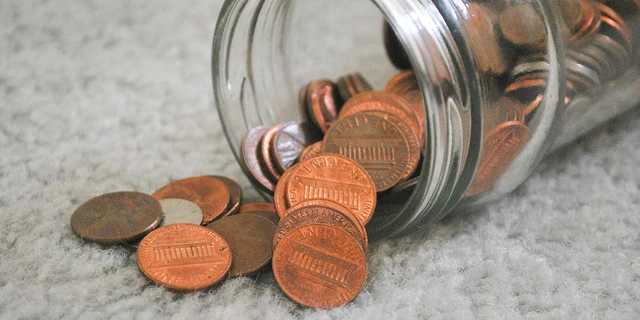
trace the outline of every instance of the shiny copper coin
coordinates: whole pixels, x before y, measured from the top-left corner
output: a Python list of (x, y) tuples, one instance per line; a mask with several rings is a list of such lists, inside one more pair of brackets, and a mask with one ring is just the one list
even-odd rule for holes
[(276, 225), (278, 225), (280, 218), (276, 213), (269, 211), (246, 211), (248, 212), (243, 212), (240, 214), (253, 214), (261, 216), (268, 219), (274, 223)]
[(262, 216), (253, 214), (242, 213), (217, 220), (206, 226), (217, 233), (226, 240), (233, 255), (233, 259), (229, 273), (230, 276), (238, 276), (251, 274), (261, 269), (268, 264), (272, 256), (272, 249), (271, 245), (275, 234), (276, 226), (272, 221)]
[(265, 202), (253, 202), (255, 203), (251, 203), (243, 204), (240, 208), (240, 212), (243, 213), (253, 211), (270, 211), (275, 213), (276, 211), (275, 207), (273, 203)]
[(215, 178), (208, 176), (202, 176), (200, 177), (193, 177), (175, 181), (172, 182), (158, 190), (152, 196), (156, 199), (176, 198), (188, 200), (196, 204), (202, 209), (203, 215), (203, 224), (209, 223), (225, 213), (230, 201), (230, 194), (225, 184), (221, 181)]
[(73, 231), (84, 240), (102, 244), (112, 244), (132, 241), (139, 238), (159, 226), (163, 217), (162, 208), (157, 200), (148, 195), (136, 192), (116, 192), (106, 194), (90, 199), (78, 207), (71, 216), (70, 223)]
[(529, 131), (526, 125), (518, 121), (510, 121), (504, 123), (488, 133), (484, 139), (483, 143), (481, 156), (475, 177), (471, 185), (466, 194), (469, 197), (473, 196), (488, 190), (497, 182), (502, 175), (524, 147), (529, 139)]
[(343, 103), (341, 96), (339, 94), (336, 84), (327, 79), (320, 79), (311, 82), (306, 89), (303, 102), (307, 110), (305, 111), (307, 115), (316, 126), (323, 132), (325, 132), (337, 118), (340, 109)]
[(267, 173), (267, 177), (272, 181), (276, 181), (280, 178), (281, 174), (277, 169), (273, 161), (272, 155), (273, 153), (271, 149), (273, 146), (272, 142), (277, 132), (281, 129), (283, 125), (281, 124), (273, 127), (266, 131), (261, 140), (258, 149), (258, 155), (260, 163), (263, 167), (264, 171)]
[(342, 101), (346, 102), (353, 97), (361, 93), (373, 90), (373, 86), (359, 73), (353, 73), (339, 78), (336, 83), (341, 97), (342, 97)]
[(397, 36), (388, 22), (385, 21), (383, 27), (383, 34), (386, 52), (388, 57), (394, 66), (402, 70), (407, 70), (412, 68), (410, 60)]
[(323, 141), (319, 141), (305, 148), (301, 154), (299, 158), (300, 162), (316, 156), (322, 153), (323, 151)]
[(222, 217), (235, 214), (239, 212), (242, 196), (242, 190), (239, 184), (234, 180), (223, 176), (211, 175), (210, 177), (214, 178), (224, 183), (228, 190), (230, 195), (230, 200), (227, 208), (225, 213), (220, 216)]
[(306, 147), (323, 139), (321, 133), (308, 122), (290, 122), (283, 125), (281, 129), (277, 131), (273, 140), (271, 150), (272, 152), (271, 157), (276, 168), (281, 173), (283, 173), (295, 164)]
[(424, 127), (427, 123), (422, 123), (417, 115), (405, 100), (391, 93), (378, 91), (370, 91), (355, 96), (344, 105), (339, 118), (343, 118), (347, 116), (366, 111), (380, 111), (392, 114), (407, 123), (410, 124), (418, 136), (421, 146), (425, 143), (424, 131)]
[(375, 184), (365, 169), (353, 160), (339, 155), (331, 154), (323, 154), (300, 163), (292, 173), (286, 192), (287, 201), (290, 206), (294, 206), (304, 201), (313, 199), (328, 200), (335, 202), (344, 206), (348, 209), (365, 225), (371, 218), (375, 209), (376, 201), (376, 193)]
[(269, 129), (265, 127), (255, 127), (248, 132), (243, 139), (240, 152), (241, 159), (240, 163), (243, 170), (249, 179), (257, 186), (264, 191), (271, 193), (273, 193), (275, 186), (275, 182), (268, 178), (266, 171), (261, 164), (258, 155), (258, 146), (263, 136)]
[(335, 202), (326, 200), (306, 200), (287, 210), (287, 212), (278, 225), (273, 241), (274, 249), (280, 240), (291, 230), (302, 225), (311, 224), (325, 224), (340, 228), (347, 232), (347, 233), (360, 241), (365, 252), (368, 250), (368, 236), (364, 226), (354, 214), (347, 208)]
[(420, 88), (415, 74), (411, 69), (400, 73), (391, 78), (388, 82), (385, 88), (385, 91), (393, 93), (405, 99), (412, 108), (422, 123), (426, 123), (426, 112)]
[(592, 1), (588, 0), (581, 0), (582, 10), (583, 8), (583, 14), (582, 25), (579, 30), (574, 33), (570, 38), (570, 41), (575, 45), (579, 45), (583, 43), (594, 33), (598, 30), (601, 23), (601, 15), (599, 10), (594, 6)]
[[(631, 50), (633, 39), (627, 26), (624, 20), (616, 11), (612, 9), (608, 6), (602, 3), (598, 2), (593, 2), (593, 4), (601, 14), (601, 18), (602, 22), (612, 28), (616, 32), (618, 33), (619, 37), (617, 37), (620, 41), (627, 49)], [(601, 32), (608, 32), (605, 30), (601, 30)]]
[(232, 262), (232, 254), (227, 243), (220, 235), (205, 227), (187, 224), (175, 224), (163, 227), (152, 232), (141, 241), (137, 251), (138, 266), (145, 275), (159, 285), (172, 289), (182, 291), (193, 291), (205, 289), (218, 283), (226, 277)]
[(338, 307), (354, 299), (361, 291), (365, 283), (367, 275), (366, 256), (358, 241), (341, 229), (325, 225), (306, 225), (295, 229), (287, 234), (281, 241), (274, 252), (272, 265), (275, 279), (279, 286), (287, 296), (297, 303), (307, 307), (318, 308), (329, 308)]
[(273, 199), (275, 208), (275, 211), (279, 218), (283, 218), (289, 208), (288, 203), (286, 196), (286, 192), (288, 183), (291, 176), (298, 164), (296, 164), (284, 173), (281, 178), (277, 185), (275, 190)]
[(538, 11), (531, 3), (524, 2), (512, 5), (508, 5), (501, 13), (499, 19), (500, 30), (505, 39), (517, 46), (531, 50), (540, 50), (546, 46), (546, 35), (544, 22)]
[(416, 135), (408, 124), (403, 124), (402, 120), (388, 113), (388, 118), (395, 118), (395, 121), (369, 112), (363, 112), (342, 118), (333, 126), (325, 136), (324, 143), (324, 151), (342, 155), (356, 161), (368, 172), (375, 184), (376, 192), (386, 191), (402, 180), (408, 178), (417, 167), (420, 156), (420, 151)]

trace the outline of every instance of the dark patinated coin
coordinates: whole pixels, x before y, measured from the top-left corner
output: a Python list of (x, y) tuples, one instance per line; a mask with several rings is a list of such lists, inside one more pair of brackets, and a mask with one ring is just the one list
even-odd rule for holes
[(217, 179), (209, 176), (203, 176), (199, 177), (193, 177), (174, 181), (156, 191), (152, 196), (157, 200), (171, 198), (184, 199), (195, 203), (202, 209), (203, 217), (203, 224), (206, 224), (221, 216), (226, 210), (230, 201), (230, 196), (229, 191), (224, 183)]
[(238, 213), (240, 208), (242, 196), (242, 190), (239, 184), (235, 181), (227, 177), (221, 176), (213, 175), (209, 177), (217, 179), (223, 183), (224, 183), (228, 190), (230, 195), (230, 200), (226, 212), (221, 215), (221, 217), (232, 215)]
[(254, 182), (254, 184), (264, 191), (271, 193), (273, 193), (275, 186), (275, 182), (268, 178), (266, 171), (260, 163), (258, 153), (258, 146), (263, 136), (269, 129), (268, 127), (255, 127), (248, 132), (243, 139), (240, 152), (241, 159), (240, 163), (241, 167), (249, 179)]
[(280, 220), (279, 216), (275, 213), (271, 211), (249, 211), (245, 212), (241, 212), (241, 214), (253, 214), (261, 216), (266, 218), (270, 220), (275, 224), (277, 225), (278, 224)]
[(283, 173), (288, 169), (294, 165), (306, 147), (322, 139), (322, 135), (308, 122), (290, 122), (283, 125), (281, 129), (277, 131), (272, 141), (271, 156), (276, 169)]
[(233, 259), (229, 275), (236, 276), (247, 275), (259, 270), (263, 267), (268, 264), (272, 257), (272, 249), (271, 245), (275, 234), (276, 226), (271, 220), (259, 215), (242, 213), (237, 215), (229, 216), (216, 221), (208, 225), (207, 227), (219, 234), (226, 240), (230, 247)]
[(102, 244), (111, 244), (131, 241), (141, 237), (159, 226), (163, 217), (161, 205), (156, 199), (148, 195), (136, 192), (117, 192), (106, 194), (90, 199), (77, 208), (71, 217), (71, 226), (74, 232), (79, 235), (82, 239)]
[(347, 101), (354, 96), (364, 92), (373, 90), (373, 86), (368, 82), (364, 76), (359, 73), (353, 73), (339, 78), (336, 83), (341, 97), (343, 101)]

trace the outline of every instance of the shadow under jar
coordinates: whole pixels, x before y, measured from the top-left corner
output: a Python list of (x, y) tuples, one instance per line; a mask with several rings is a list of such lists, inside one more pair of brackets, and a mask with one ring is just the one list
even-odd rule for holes
[(319, 78), (334, 79), (357, 71), (368, 79), (376, 90), (382, 90), (389, 79), (403, 69), (412, 68), (420, 89), (425, 116), (424, 150), (418, 178), (407, 182), (402, 190), (389, 197), (381, 196), (375, 214), (366, 228), (372, 239), (405, 235), (440, 219), (454, 210), (470, 210), (512, 191), (528, 177), (546, 154), (638, 104), (640, 100), (640, 76), (637, 63), (640, 40), (640, 0), (597, 1), (587, 0), (447, 0), (437, 1), (415, 0), (326, 0), (322, 1), (300, 0), (229, 0), (224, 3), (213, 39), (212, 68), (214, 96), (227, 139), (237, 159), (242, 138), (253, 127), (304, 119), (298, 108), (298, 92), (306, 83)]

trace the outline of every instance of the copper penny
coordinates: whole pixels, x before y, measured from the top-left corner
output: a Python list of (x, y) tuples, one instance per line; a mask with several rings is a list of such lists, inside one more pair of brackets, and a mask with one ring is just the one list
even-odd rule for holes
[(273, 162), (276, 168), (279, 172), (283, 173), (296, 163), (304, 149), (315, 142), (322, 140), (321, 132), (317, 131), (309, 122), (290, 122), (283, 125), (281, 129), (277, 131), (273, 140), (271, 149)]
[(242, 196), (242, 189), (238, 183), (234, 180), (227, 177), (215, 175), (210, 175), (210, 177), (217, 179), (223, 183), (224, 183), (228, 190), (230, 195), (230, 201), (225, 213), (221, 217), (235, 214), (239, 212)]
[(353, 73), (339, 78), (336, 83), (341, 97), (344, 102), (346, 102), (353, 97), (363, 92), (374, 90), (372, 86), (360, 73)]
[(258, 155), (258, 146), (263, 136), (269, 129), (265, 127), (255, 127), (248, 132), (243, 139), (241, 146), (241, 162), (240, 160), (241, 167), (249, 179), (257, 186), (264, 191), (271, 193), (273, 193), (275, 186), (275, 182), (268, 178), (266, 171), (261, 164)]
[(505, 96), (497, 100), (490, 102), (483, 111), (484, 125), (484, 132), (487, 133), (499, 125), (507, 121), (517, 121), (524, 122), (524, 114), (523, 105), (516, 99)]
[(159, 226), (163, 217), (162, 208), (157, 200), (148, 195), (136, 192), (116, 192), (106, 194), (90, 199), (78, 207), (71, 216), (70, 223), (73, 231), (84, 240), (102, 244), (112, 244), (126, 242), (135, 240)]
[(275, 207), (273, 203), (265, 202), (253, 202), (255, 203), (251, 203), (243, 204), (240, 208), (240, 212), (243, 213), (253, 211), (270, 211), (275, 213), (276, 211)]
[(363, 288), (367, 275), (366, 256), (358, 241), (339, 228), (321, 225), (306, 225), (295, 229), (287, 234), (281, 241), (274, 252), (272, 265), (275, 279), (279, 286), (287, 296), (297, 303), (307, 307), (316, 308), (331, 308), (340, 306), (354, 299)]
[(281, 219), (282, 223), (279, 223), (273, 242), (274, 248), (285, 235), (294, 228), (306, 224), (326, 224), (340, 228), (346, 231), (352, 236), (360, 241), (365, 252), (368, 250), (368, 237), (365, 227), (361, 222), (350, 210), (339, 204), (332, 201), (324, 200), (306, 200), (287, 210), (287, 214)]
[(301, 162), (313, 157), (317, 156), (323, 152), (323, 141), (319, 141), (305, 148), (301, 154), (299, 160)]
[(182, 291), (193, 291), (205, 289), (218, 283), (228, 274), (232, 261), (232, 254), (227, 243), (220, 235), (209, 229), (201, 226), (186, 224), (175, 224), (163, 227), (152, 232), (141, 241), (137, 251), (138, 266), (145, 275), (159, 285), (172, 289)]
[(542, 50), (546, 45), (546, 32), (544, 22), (535, 7), (531, 3), (524, 2), (512, 5), (508, 5), (501, 13), (499, 19), (500, 29), (506, 40), (517, 46), (531, 50)]
[(209, 223), (225, 213), (230, 201), (230, 194), (225, 184), (219, 180), (209, 176), (202, 176), (200, 177), (193, 177), (174, 181), (156, 191), (152, 196), (156, 199), (176, 198), (190, 201), (196, 204), (202, 209), (203, 217), (203, 224)]
[(385, 88), (385, 91), (393, 93), (405, 99), (412, 108), (422, 123), (426, 123), (426, 112), (420, 88), (414, 71), (409, 70), (400, 73), (391, 78), (388, 82)]
[(281, 178), (277, 185), (275, 190), (273, 199), (276, 213), (280, 219), (284, 217), (289, 207), (286, 197), (286, 191), (289, 180), (291, 176), (298, 164), (296, 164), (284, 173)]
[(338, 91), (336, 84), (327, 79), (320, 79), (311, 82), (306, 89), (303, 102), (306, 109), (306, 114), (311, 120), (321, 131), (325, 132), (337, 118), (339, 110), (343, 103)]
[(480, 4), (472, 3), (467, 5), (468, 14), (464, 21), (468, 34), (469, 43), (474, 52), (476, 53), (474, 57), (478, 68), (484, 72), (496, 75), (500, 75), (506, 72), (508, 67), (508, 62), (505, 54), (507, 51), (500, 41), (501, 39), (495, 30), (494, 25), (497, 18), (493, 12)]
[[(382, 192), (391, 188), (400, 181), (409, 177), (416, 168), (420, 157), (420, 150), (416, 136), (407, 123), (402, 130), (396, 123), (403, 120), (392, 121), (370, 112), (365, 112), (351, 115), (340, 119), (329, 131), (325, 136), (324, 145), (324, 152), (339, 154), (354, 160), (364, 167), (374, 181), (377, 192)], [(389, 119), (395, 116), (388, 115)]]
[(187, 200), (181, 199), (168, 198), (159, 200), (165, 218), (162, 221), (161, 226), (183, 223), (186, 224), (190, 224), (201, 225), (203, 218), (202, 211), (199, 206), (192, 202)]
[(404, 99), (388, 92), (376, 91), (370, 91), (358, 95), (354, 97), (344, 105), (339, 118), (343, 118), (347, 116), (366, 111), (381, 111), (392, 114), (407, 123), (411, 125), (418, 137), (421, 146), (425, 143), (424, 131), (424, 125), (419, 119), (417, 115)]
[(584, 12), (581, 0), (563, 0), (557, 2), (563, 22), (564, 22), (568, 29), (572, 34), (579, 30), (585, 18), (583, 12)]
[(230, 276), (238, 276), (251, 274), (261, 269), (268, 264), (272, 256), (272, 249), (271, 245), (275, 234), (276, 226), (272, 221), (260, 215), (244, 213), (223, 218), (211, 223), (207, 227), (216, 232), (226, 240), (233, 255), (233, 259), (229, 273)]
[(259, 146), (259, 152), (258, 154), (260, 162), (268, 176), (271, 181), (276, 181), (280, 178), (281, 174), (276, 168), (271, 156), (272, 152), (271, 149), (273, 145), (272, 142), (276, 134), (283, 126), (282, 124), (273, 127), (266, 131), (261, 140)]
[(473, 196), (488, 190), (493, 186), (507, 169), (511, 163), (518, 155), (528, 141), (529, 137), (529, 131), (526, 125), (518, 121), (509, 121), (502, 124), (487, 134), (483, 142), (482, 151), (475, 178), (467, 192), (466, 196)]
[(371, 218), (375, 209), (376, 201), (376, 195), (375, 184), (365, 169), (353, 160), (336, 154), (323, 154), (300, 163), (294, 170), (287, 186), (286, 195), (287, 201), (290, 206), (294, 206), (304, 201), (313, 199), (328, 200), (341, 204), (348, 209), (365, 225)]
[(399, 69), (404, 70), (411, 69), (412, 67), (410, 60), (397, 36), (388, 22), (385, 21), (383, 27), (383, 34), (386, 52), (387, 52), (387, 55), (394, 66)]
[(281, 218), (275, 213), (270, 211), (246, 211), (248, 212), (243, 212), (240, 214), (253, 214), (261, 216), (266, 218), (273, 222), (277, 226)]

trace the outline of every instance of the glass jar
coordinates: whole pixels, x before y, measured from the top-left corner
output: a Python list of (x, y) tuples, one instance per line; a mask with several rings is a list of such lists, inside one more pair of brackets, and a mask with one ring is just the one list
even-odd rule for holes
[[(251, 128), (302, 119), (298, 106), (298, 90), (309, 81), (320, 78), (334, 78), (359, 71), (379, 90), (402, 68), (412, 68), (419, 84), (426, 116), (425, 149), (419, 177), (407, 184), (412, 186), (390, 196), (380, 195), (376, 212), (367, 227), (371, 239), (404, 235), (435, 221), (456, 210), (470, 210), (512, 191), (528, 177), (546, 154), (638, 104), (640, 100), (640, 76), (637, 62), (640, 40), (640, 0), (597, 1), (589, 0), (372, 0), (319, 0), (227, 0), (224, 4), (214, 34), (212, 60), (213, 89), (218, 111), (229, 143), (237, 159), (243, 135)], [(505, 98), (521, 106), (516, 113), (501, 103)], [(382, 29), (385, 22), (388, 27), (386, 40)]]

